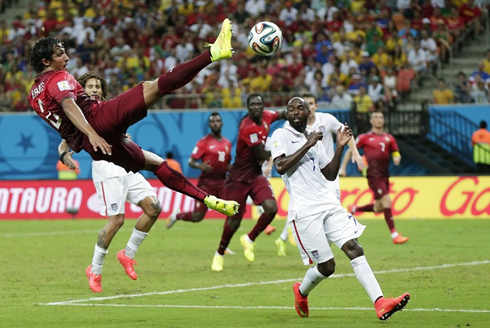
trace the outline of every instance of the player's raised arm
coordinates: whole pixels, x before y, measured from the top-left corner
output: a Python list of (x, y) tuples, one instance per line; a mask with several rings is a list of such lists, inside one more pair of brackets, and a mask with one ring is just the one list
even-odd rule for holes
[(111, 146), (101, 137), (100, 137), (88, 122), (85, 117), (81, 110), (73, 98), (70, 97), (63, 100), (61, 104), (64, 111), (70, 121), (84, 134), (89, 138), (89, 140), (95, 151), (101, 150), (105, 154), (112, 155)]
[(345, 146), (352, 138), (353, 133), (349, 126), (345, 122), (344, 128), (340, 127), (337, 132), (337, 147), (335, 151), (334, 156), (330, 162), (326, 167), (322, 169), (322, 173), (327, 180), (331, 181), (335, 180), (339, 171), (341, 157)]

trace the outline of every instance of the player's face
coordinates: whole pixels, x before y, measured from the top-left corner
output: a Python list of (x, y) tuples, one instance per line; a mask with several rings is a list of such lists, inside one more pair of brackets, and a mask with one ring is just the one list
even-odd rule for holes
[(102, 100), (102, 89), (100, 80), (99, 80), (95, 78), (91, 78), (86, 81), (84, 88), (86, 92), (90, 97), (94, 98), (94, 96), (98, 96), (100, 100), (101, 98)]
[(262, 97), (252, 97), (249, 102), (247, 106), (248, 107), (249, 115), (254, 119), (263, 117), (262, 116), (262, 114), (264, 109), (264, 105)]
[(310, 97), (305, 97), (306, 102), (308, 102), (309, 108), (311, 113), (310, 116), (313, 116), (315, 113), (318, 107), (316, 103), (314, 98)]
[(54, 70), (68, 70), (67, 65), (69, 58), (65, 51), (66, 50), (62, 47), (58, 47), (56, 46), (54, 50), (54, 52), (50, 61), (49, 62), (49, 66)]
[(307, 125), (307, 121), (310, 114), (310, 111), (308, 107), (307, 103), (303, 98), (295, 97), (289, 101), (287, 108), (287, 114), (288, 120), (291, 126), (295, 129), (300, 132), (304, 132)]
[(214, 115), (209, 118), (209, 126), (213, 134), (219, 134), (221, 133), (222, 125), (223, 125), (221, 117), (218, 115)]
[(371, 115), (370, 122), (373, 128), (383, 128), (384, 124), (384, 117), (383, 113), (374, 113)]

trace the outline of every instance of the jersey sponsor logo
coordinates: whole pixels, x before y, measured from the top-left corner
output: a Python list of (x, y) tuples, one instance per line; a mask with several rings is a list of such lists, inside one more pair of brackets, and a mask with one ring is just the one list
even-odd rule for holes
[(258, 142), (258, 137), (257, 133), (253, 133), (255, 134), (251, 134), (250, 136), (250, 140), (253, 144), (254, 143)]
[(66, 81), (61, 81), (57, 83), (58, 87), (60, 91), (71, 90), (70, 86), (68, 82), (68, 81), (64, 80)]

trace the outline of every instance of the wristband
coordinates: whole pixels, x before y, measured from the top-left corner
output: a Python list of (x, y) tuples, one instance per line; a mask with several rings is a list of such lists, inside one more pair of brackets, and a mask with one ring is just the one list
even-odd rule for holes
[(59, 157), (60, 161), (64, 164), (65, 164), (64, 161), (64, 159), (65, 155), (69, 152), (65, 151), (61, 153)]

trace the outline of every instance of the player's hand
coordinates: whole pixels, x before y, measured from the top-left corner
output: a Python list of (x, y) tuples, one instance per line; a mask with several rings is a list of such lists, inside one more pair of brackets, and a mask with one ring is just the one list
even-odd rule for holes
[(393, 157), (393, 159), (394, 165), (399, 166), (401, 161), (401, 157), (399, 156), (395, 157)]
[(319, 131), (313, 131), (308, 134), (307, 139), (306, 145), (310, 147), (313, 147), (317, 142), (323, 138), (323, 133)]
[(64, 163), (69, 169), (74, 170), (78, 169), (78, 168), (75, 163), (73, 159), (72, 160), (72, 155), (74, 152), (75, 151), (70, 151), (64, 155), (63, 160)]
[(345, 146), (349, 141), (352, 138), (353, 134), (352, 130), (350, 128), (347, 123), (344, 123), (344, 126), (339, 127), (338, 131), (337, 132), (337, 144), (340, 146)]
[(263, 171), (263, 175), (267, 177), (270, 177), (271, 176), (272, 168), (272, 167), (267, 166)]
[(363, 171), (361, 170), (365, 169), (365, 164), (361, 155), (359, 154), (357, 154), (352, 156), (352, 163), (356, 163), (359, 171)]
[(89, 137), (89, 141), (96, 152), (99, 150), (102, 151), (103, 154), (108, 155), (112, 155), (111, 145), (110, 145), (101, 137), (97, 134), (95, 133), (94, 135), (90, 135)]
[(203, 162), (199, 165), (199, 169), (203, 172), (208, 172), (212, 170), (214, 168), (208, 164), (209, 163)]
[(339, 176), (344, 177), (346, 176), (346, 172), (345, 169), (341, 168), (339, 170)]

